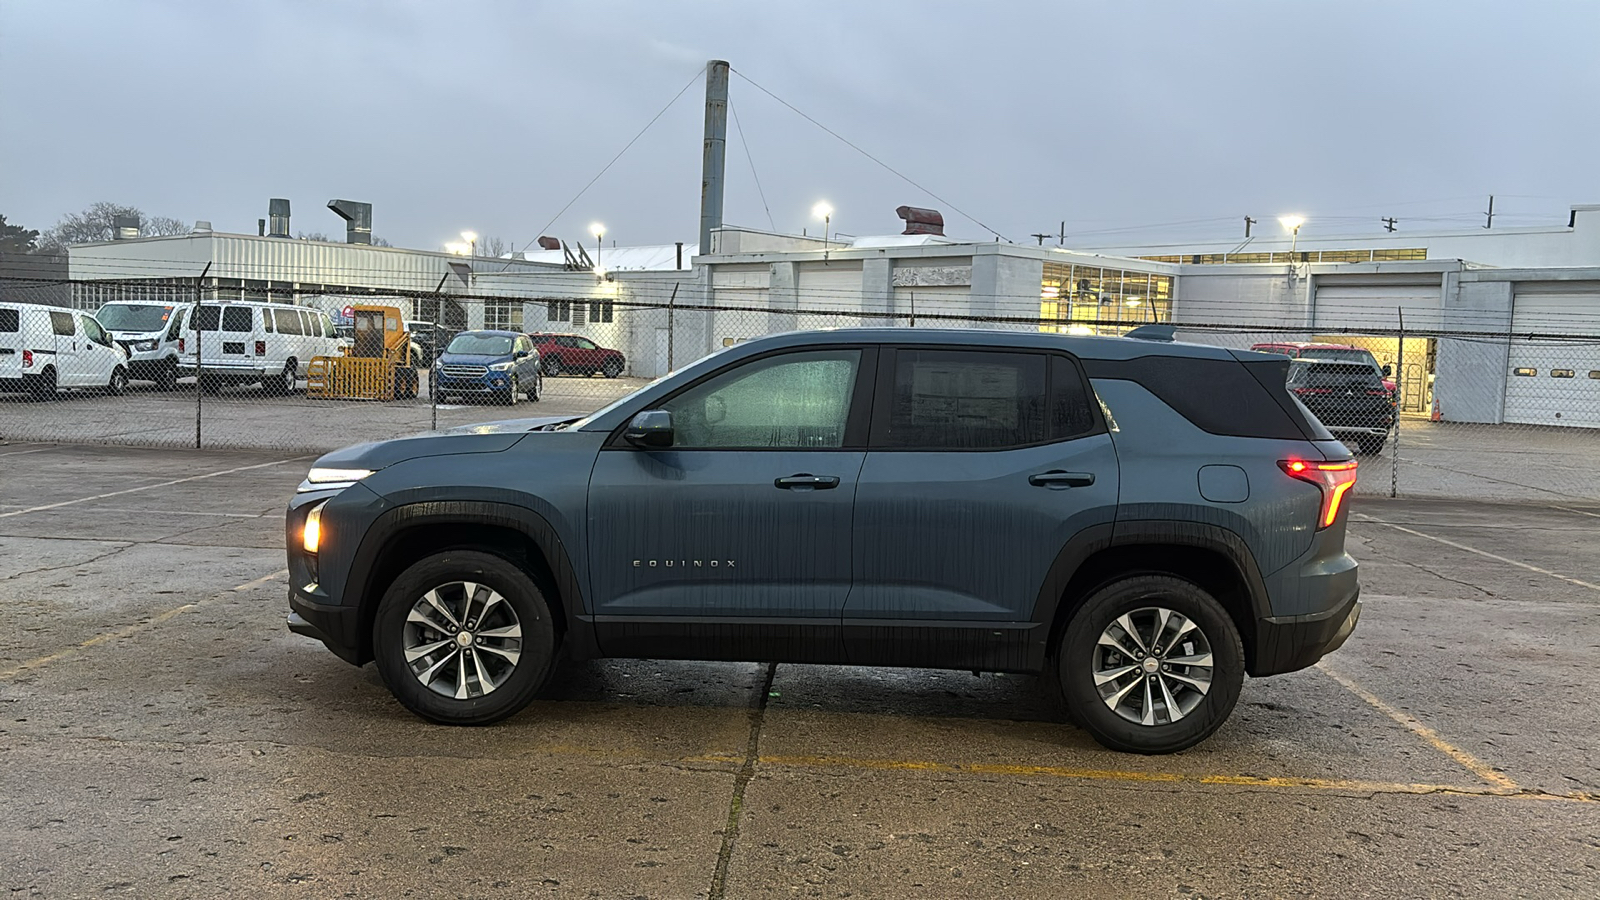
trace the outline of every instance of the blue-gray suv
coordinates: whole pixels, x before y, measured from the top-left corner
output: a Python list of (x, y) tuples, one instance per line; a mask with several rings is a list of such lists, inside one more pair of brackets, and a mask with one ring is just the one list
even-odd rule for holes
[(1286, 358), (1175, 342), (986, 331), (862, 329), (776, 335), (729, 347), (579, 420), (524, 420), (350, 447), (319, 459), (287, 511), (291, 626), (357, 666), (373, 660), (395, 696), (414, 713), (441, 724), (485, 724), (508, 717), (530, 703), (559, 659), (630, 657), (919, 667), (1048, 675), (1060, 683), (1068, 713), (1106, 747), (1149, 754), (1181, 750), (1206, 738), (1230, 715), (1245, 675), (1266, 676), (1307, 667), (1345, 642), (1359, 618), (1357, 563), (1345, 552), (1346, 497), (1356, 478), (1356, 461), (1286, 389)]

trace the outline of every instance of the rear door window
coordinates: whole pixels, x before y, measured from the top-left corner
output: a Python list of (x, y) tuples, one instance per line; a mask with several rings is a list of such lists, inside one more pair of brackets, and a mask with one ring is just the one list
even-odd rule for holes
[(276, 319), (277, 329), (280, 334), (291, 335), (301, 335), (303, 332), (301, 320), (294, 310), (279, 309), (273, 311)]
[(12, 308), (0, 308), (0, 332), (7, 333), (16, 333), (20, 331), (20, 317), (19, 310)]
[(228, 307), (223, 310), (222, 319), (222, 330), (226, 332), (245, 333), (253, 330), (253, 310), (249, 307)]
[(72, 315), (68, 313), (51, 311), (50, 317), (54, 334), (60, 336), (72, 337), (76, 333)]
[(936, 349), (900, 349), (895, 352), (888, 397), (880, 395), (879, 404), (887, 402), (888, 414), (874, 422), (871, 444), (874, 448), (933, 450), (992, 450), (1043, 443), (1049, 431), (1047, 411), (1047, 374), (1049, 361), (1046, 354)]
[(214, 306), (201, 306), (194, 318), (196, 328), (201, 331), (216, 331), (221, 317), (221, 308)]

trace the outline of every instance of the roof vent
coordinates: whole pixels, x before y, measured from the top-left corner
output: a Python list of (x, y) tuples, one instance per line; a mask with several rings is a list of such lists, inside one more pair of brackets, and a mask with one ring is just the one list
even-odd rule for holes
[(944, 224), (942, 215), (938, 210), (905, 206), (901, 206), (896, 208), (896, 214), (905, 221), (905, 229), (901, 234), (910, 235), (924, 234), (944, 236)]
[(207, 220), (197, 220), (190, 234), (207, 234), (213, 231), (212, 223)]
[(371, 244), (371, 217), (372, 205), (368, 203), (335, 199), (328, 202), (327, 207), (347, 222), (347, 234), (346, 243), (351, 244)]
[(140, 217), (136, 215), (131, 216), (119, 215), (113, 217), (113, 225), (112, 240), (121, 240), (137, 239), (140, 235), (142, 223)]
[(540, 236), (537, 242), (540, 247), (545, 250), (558, 250), (562, 248), (560, 240), (554, 237), (548, 236)]
[(289, 199), (275, 198), (269, 201), (269, 221), (268, 236), (286, 238), (290, 237), (290, 203)]

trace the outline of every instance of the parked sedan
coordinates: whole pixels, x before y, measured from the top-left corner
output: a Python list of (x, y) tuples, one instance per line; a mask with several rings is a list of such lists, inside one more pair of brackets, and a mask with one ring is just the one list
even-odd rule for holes
[(1287, 387), (1322, 423), (1333, 435), (1348, 443), (1353, 441), (1362, 453), (1375, 454), (1381, 451), (1394, 421), (1394, 409), (1380, 373), (1368, 363), (1302, 359), (1290, 362)]
[(617, 378), (624, 371), (626, 363), (624, 355), (619, 351), (598, 346), (594, 341), (580, 335), (566, 334), (537, 333), (529, 335), (543, 360), (545, 374), (556, 376), (567, 374), (590, 376), (599, 373), (608, 378)]

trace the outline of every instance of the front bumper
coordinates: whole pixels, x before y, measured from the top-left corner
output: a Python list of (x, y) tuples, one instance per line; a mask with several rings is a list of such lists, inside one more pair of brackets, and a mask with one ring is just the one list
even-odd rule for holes
[(358, 610), (352, 607), (318, 602), (302, 591), (292, 588), (289, 592), (290, 613), (287, 622), (290, 632), (318, 639), (331, 651), (342, 659), (355, 665), (361, 665)]
[(485, 375), (472, 378), (456, 378), (440, 375), (437, 380), (437, 393), (446, 394), (484, 394), (503, 393), (510, 389), (511, 372), (491, 372)]
[(1286, 673), (1306, 668), (1342, 646), (1356, 627), (1360, 616), (1359, 587), (1354, 587), (1347, 598), (1329, 610), (1308, 615), (1259, 618), (1256, 623), (1254, 663), (1250, 673), (1257, 677)]

